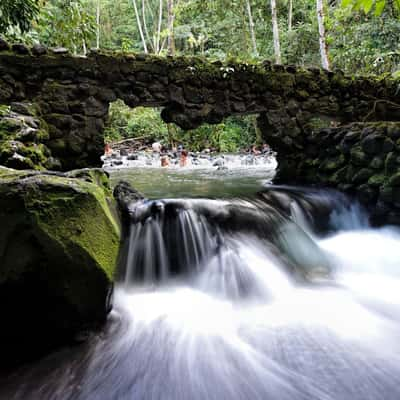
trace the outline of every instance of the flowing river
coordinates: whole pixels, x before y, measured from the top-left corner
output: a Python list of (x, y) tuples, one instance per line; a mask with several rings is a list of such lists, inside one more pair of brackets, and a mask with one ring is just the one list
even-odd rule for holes
[(357, 204), (336, 192), (268, 185), (274, 172), (265, 168), (166, 170), (150, 168), (145, 170), (124, 169), (112, 172), (113, 183), (123, 178), (151, 199), (131, 205), (131, 223), (124, 262), (119, 271), (113, 309), (106, 328), (81, 345), (60, 351), (0, 382), (0, 398), (10, 400), (182, 400), (398, 400), (400, 396), (400, 229), (393, 227), (374, 229), (369, 226), (367, 215)]

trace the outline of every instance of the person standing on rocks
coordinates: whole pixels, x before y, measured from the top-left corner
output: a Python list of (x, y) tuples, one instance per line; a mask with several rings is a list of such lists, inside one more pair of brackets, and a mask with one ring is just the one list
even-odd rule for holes
[(112, 155), (112, 149), (110, 145), (111, 144), (106, 143), (105, 146), (104, 152), (105, 156), (109, 156)]
[(154, 153), (158, 153), (158, 155), (161, 151), (161, 146), (160, 142), (154, 142), (152, 145), (153, 154)]
[(266, 154), (270, 152), (271, 150), (270, 146), (266, 143), (265, 142), (262, 146), (262, 151), (261, 149), (262, 154)]

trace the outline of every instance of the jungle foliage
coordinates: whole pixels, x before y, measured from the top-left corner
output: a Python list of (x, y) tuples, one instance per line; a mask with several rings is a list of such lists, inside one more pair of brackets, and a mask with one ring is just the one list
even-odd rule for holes
[(108, 124), (105, 131), (106, 141), (113, 142), (134, 137), (151, 140), (152, 141), (159, 140), (163, 143), (171, 146), (182, 144), (186, 147), (196, 151), (209, 147), (225, 152), (234, 152), (246, 147), (257, 141), (254, 116), (238, 117), (232, 117), (228, 118), (222, 123), (214, 125), (205, 124), (196, 129), (185, 131), (174, 125), (170, 124), (168, 125), (163, 122), (160, 116), (160, 109), (139, 107), (134, 109), (127, 107), (123, 102), (119, 100), (111, 104), (110, 108)]
[[(3, 0), (0, 3), (0, 32), (15, 40), (23, 40), (28, 43), (39, 42), (51, 46), (64, 46), (77, 53), (85, 53), (87, 49), (98, 46), (105, 49), (142, 52), (145, 45), (148, 52), (167, 54), (167, 38), (171, 33), (167, 25), (168, 15), (167, 0)], [(199, 55), (213, 59), (238, 58), (244, 60), (273, 58), (274, 50), (270, 7), (268, 2), (257, 0), (181, 0), (174, 3), (174, 44), (177, 53)], [(342, 3), (328, 0), (324, 4), (326, 33), (330, 60), (333, 68), (340, 68), (350, 73), (361, 72), (373, 73), (394, 72), (399, 69), (400, 37), (400, 0), (342, 0)], [(277, 10), (282, 62), (301, 65), (320, 65), (318, 25), (316, 15), (315, 0), (277, 0)], [(246, 9), (249, 5), (251, 12), (251, 27)], [(255, 48), (252, 44), (252, 34), (254, 30)], [(143, 41), (139, 31), (143, 32)]]
[(39, 6), (39, 0), (1, 0), (0, 5), (0, 33), (7, 33), (10, 28), (18, 29), (21, 33), (25, 33), (29, 30), (31, 26), (31, 22), (36, 18), (40, 11)]

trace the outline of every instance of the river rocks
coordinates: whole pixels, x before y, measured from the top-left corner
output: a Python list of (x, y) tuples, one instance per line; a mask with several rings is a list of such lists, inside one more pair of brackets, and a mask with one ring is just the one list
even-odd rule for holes
[(39, 356), (59, 345), (71, 342), (77, 333), (99, 327), (105, 320), (111, 306), (112, 283), (119, 250), (119, 228), (113, 216), (113, 202), (107, 182), (107, 178), (102, 171), (76, 171), (66, 174), (30, 171), (18, 171), (0, 167), (0, 311), (2, 318), (2, 328), (0, 332), (0, 368), (8, 367)]
[(128, 182), (124, 181), (120, 181), (115, 187), (113, 193), (115, 199), (117, 200), (118, 208), (121, 214), (121, 218), (122, 222), (126, 225), (130, 223), (130, 214), (132, 205), (137, 202), (144, 199), (144, 195), (139, 192), (131, 186)]

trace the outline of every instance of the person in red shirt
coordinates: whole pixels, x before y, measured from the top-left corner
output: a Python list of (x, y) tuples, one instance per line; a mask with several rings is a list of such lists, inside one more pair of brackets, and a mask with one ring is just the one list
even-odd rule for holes
[(112, 150), (110, 145), (107, 143), (106, 142), (105, 147), (104, 153), (107, 157), (108, 156), (112, 154)]
[(186, 150), (182, 150), (181, 152), (180, 161), (179, 160), (180, 167), (184, 167), (187, 165), (188, 159), (187, 161), (188, 156), (188, 152)]

